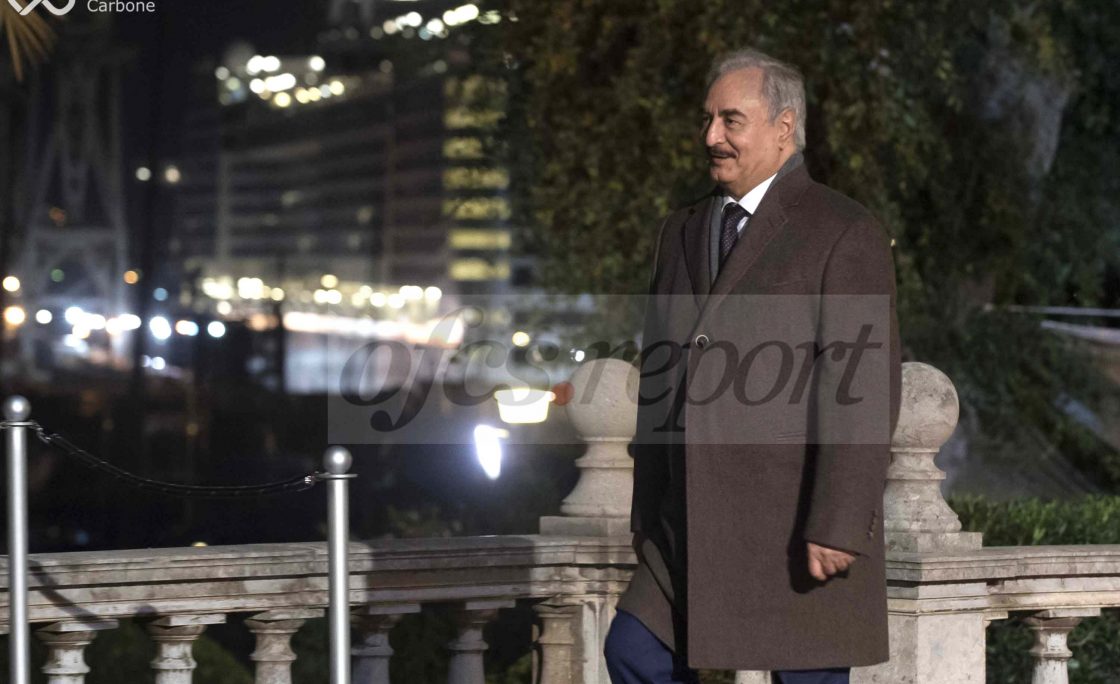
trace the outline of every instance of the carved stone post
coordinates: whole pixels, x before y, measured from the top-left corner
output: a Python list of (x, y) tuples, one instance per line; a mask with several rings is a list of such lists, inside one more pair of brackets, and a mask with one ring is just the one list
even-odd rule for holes
[(356, 610), (352, 614), (352, 623), (358, 634), (359, 641), (352, 647), (353, 665), (352, 673), (354, 684), (390, 684), (390, 659), (393, 653), (389, 640), (389, 635), (392, 629), (405, 614), (421, 612), (421, 605), (414, 603), (403, 604), (372, 604)]
[(226, 618), (222, 613), (214, 615), (177, 615), (160, 618), (148, 624), (147, 629), (157, 647), (157, 655), (151, 662), (151, 666), (155, 673), (155, 684), (191, 684), (193, 671), (198, 666), (192, 655), (193, 644), (202, 633), (207, 625), (224, 623)]
[(290, 646), (291, 638), (303, 625), (307, 619), (322, 617), (325, 612), (320, 609), (294, 609), (271, 611), (255, 615), (245, 621), (245, 625), (256, 637), (256, 648), (250, 657), (255, 663), (255, 684), (291, 684), (291, 664), (298, 658)]
[(464, 602), (457, 612), (458, 636), (446, 645), (451, 653), (448, 671), (448, 684), (484, 684), (483, 654), (488, 646), (483, 639), (483, 627), (496, 617), (498, 609), (512, 607), (516, 604), (511, 600), (481, 600)]
[[(981, 548), (981, 534), (961, 531), (960, 520), (944, 500), (939, 487), (945, 475), (934, 463), (935, 456), (956, 427), (959, 414), (959, 399), (950, 379), (935, 367), (915, 361), (902, 364), (901, 412), (892, 438), (891, 457), (884, 497), (884, 534), (888, 552), (910, 552), (935, 561), (939, 554), (964, 552)], [(983, 582), (965, 579), (955, 585), (942, 584), (935, 590), (906, 583), (888, 586), (889, 596), (898, 605), (889, 612), (890, 661), (881, 665), (853, 670), (853, 684), (943, 684), (983, 684), (985, 673), (985, 615), (987, 588)], [(934, 610), (938, 596), (950, 594), (959, 597), (963, 607), (954, 613)]]
[(951, 380), (938, 369), (925, 363), (907, 362), (902, 365), (902, 394), (900, 415), (892, 440), (892, 455), (884, 497), (884, 529), (888, 550), (920, 552), (979, 549), (982, 544), (981, 533), (962, 532), (958, 516), (948, 505), (941, 494), (940, 485), (946, 474), (934, 464), (934, 458), (956, 428), (959, 416), (959, 400)]
[(539, 521), (541, 534), (598, 536), (629, 535), (633, 463), (627, 448), (636, 431), (638, 388), (638, 369), (631, 364), (615, 357), (585, 362), (575, 371), (569, 381), (574, 389), (571, 401), (564, 407), (572, 423), (589, 447), (587, 453), (575, 461), (581, 473), (575, 488), (561, 503), (561, 516), (542, 516)]
[(1034, 644), (1030, 651), (1035, 661), (1031, 684), (1069, 684), (1067, 662), (1073, 656), (1068, 647), (1068, 635), (1080, 622), (1083, 617), (1099, 616), (1100, 608), (1041, 611), (1028, 618), (1026, 622), (1034, 634)]
[(533, 607), (541, 622), (540, 626), (534, 625), (532, 661), (532, 681), (551, 684), (575, 684), (584, 680), (576, 677), (578, 664), (577, 659), (575, 635), (578, 625), (580, 606), (543, 601)]
[(49, 647), (47, 660), (42, 669), (43, 673), (47, 675), (48, 684), (83, 684), (85, 676), (90, 670), (84, 659), (84, 649), (93, 641), (98, 631), (118, 628), (118, 622), (114, 620), (102, 620), (98, 621), (62, 621), (37, 629), (36, 636)]

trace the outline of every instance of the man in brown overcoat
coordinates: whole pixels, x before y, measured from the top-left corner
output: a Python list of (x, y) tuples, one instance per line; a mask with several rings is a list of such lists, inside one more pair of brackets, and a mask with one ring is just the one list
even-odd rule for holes
[(751, 49), (722, 56), (712, 68), (703, 110), (703, 136), (715, 189), (706, 197), (667, 216), (658, 235), (644, 330), (637, 433), (630, 449), (635, 461), (631, 527), (639, 563), (608, 631), (604, 652), (613, 684), (661, 684), (696, 681), (696, 668), (771, 671), (779, 684), (840, 684), (848, 682), (849, 668), (886, 661), (888, 646), (882, 503), (890, 441), (899, 411), (901, 372), (894, 269), (890, 240), (866, 208), (810, 178), (803, 162), (805, 103), (803, 79), (796, 69)]

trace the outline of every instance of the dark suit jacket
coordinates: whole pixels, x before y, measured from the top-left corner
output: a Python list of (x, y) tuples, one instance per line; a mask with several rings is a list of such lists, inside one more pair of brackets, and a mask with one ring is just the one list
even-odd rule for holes
[[(808, 669), (875, 664), (888, 658), (882, 502), (890, 439), (897, 421), (901, 386), (900, 345), (895, 307), (895, 276), (889, 239), (864, 206), (812, 180), (799, 160), (773, 183), (713, 282), (709, 281), (708, 212), (718, 200), (717, 192), (668, 216), (660, 229), (644, 329), (638, 429), (630, 448), (635, 462), (631, 526), (640, 563), (618, 606), (634, 614), (694, 667), (746, 670)], [(860, 554), (847, 573), (820, 584), (807, 574), (806, 540)], [(859, 372), (851, 375), (854, 345), (836, 358), (820, 349), (844, 350), (832, 341), (854, 342), (861, 330), (868, 333)], [(810, 340), (799, 364), (796, 342)]]

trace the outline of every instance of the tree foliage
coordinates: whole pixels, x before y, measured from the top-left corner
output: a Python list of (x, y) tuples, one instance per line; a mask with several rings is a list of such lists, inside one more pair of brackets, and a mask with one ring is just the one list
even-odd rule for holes
[[(475, 63), (508, 82), (508, 114), (498, 134), (511, 179), (519, 248), (541, 258), (539, 283), (562, 292), (645, 293), (659, 218), (709, 190), (698, 121), (706, 72), (715, 55), (748, 44), (797, 65), (806, 77), (808, 104), (806, 160), (814, 178), (861, 201), (877, 215), (894, 239), (904, 356), (934, 364), (949, 372), (964, 399), (980, 407), (986, 429), (1012, 438), (1023, 421), (1052, 424), (1056, 396), (1092, 397), (1109, 390), (1075, 348), (1019, 314), (988, 315), (985, 305), (1111, 305), (1116, 295), (1103, 290), (1107, 274), (1116, 272), (1117, 248), (1118, 81), (1114, 67), (1120, 57), (1120, 5), (1066, 0), (972, 2), (953, 0), (878, 3), (645, 0), (493, 0), (505, 18), (487, 38), (474, 40)], [(1096, 440), (1075, 424), (1045, 430), (1073, 434), (1065, 443)]]

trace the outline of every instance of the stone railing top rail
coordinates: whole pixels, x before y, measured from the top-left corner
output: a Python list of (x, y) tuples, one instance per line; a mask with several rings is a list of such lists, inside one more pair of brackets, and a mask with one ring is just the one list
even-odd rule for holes
[[(196, 613), (269, 611), (324, 607), (327, 602), (327, 560), (324, 542), (80, 552), (31, 555), (30, 614), (32, 622)], [(593, 593), (623, 589), (635, 561), (628, 536), (568, 537), (547, 535), (499, 536), (376, 540), (351, 543), (351, 601), (357, 605), (547, 597), (565, 593)], [(925, 588), (951, 584), (973, 589), (942, 590), (943, 610), (1009, 610), (1072, 605), (1120, 606), (1120, 546), (1090, 546), (993, 547), (947, 553), (889, 552), (887, 565), (892, 601), (930, 596)], [(7, 592), (0, 590), (0, 616), (6, 612)], [(0, 567), (0, 589), (6, 589), (6, 575)]]

